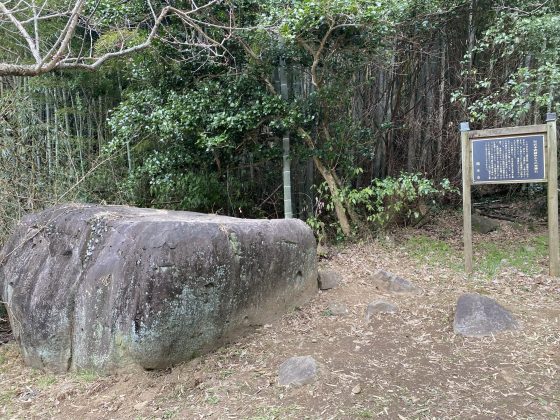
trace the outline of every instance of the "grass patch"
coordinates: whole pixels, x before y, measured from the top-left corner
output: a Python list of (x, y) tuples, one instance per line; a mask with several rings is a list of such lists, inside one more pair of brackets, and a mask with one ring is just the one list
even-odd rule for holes
[(322, 314), (320, 315), (327, 317), (333, 316), (334, 314), (330, 309), (326, 309), (320, 313)]
[(361, 408), (363, 409), (355, 409), (353, 412), (353, 416), (354, 414), (355, 418), (364, 419), (373, 419), (375, 416), (373, 412), (371, 410), (365, 409)]
[(249, 418), (249, 420), (278, 420), (284, 418), (288, 415), (294, 413), (302, 408), (296, 405), (292, 405), (290, 406), (282, 407), (276, 406), (272, 406), (265, 408), (260, 409), (258, 415)]
[[(512, 267), (527, 275), (535, 275), (542, 271), (542, 266), (538, 263), (548, 255), (548, 236), (536, 236), (523, 243), (517, 242), (492, 242), (474, 243), (474, 269), (476, 273), (486, 278), (493, 278), (503, 267)], [(463, 258), (462, 251), (454, 249), (444, 241), (423, 235), (417, 235), (407, 240), (405, 248), (409, 255), (420, 262), (433, 266), (445, 266), (455, 271), (463, 271)]]
[(95, 381), (99, 378), (99, 374), (93, 371), (89, 370), (82, 370), (75, 374), (76, 379), (77, 379), (82, 382), (90, 383)]
[(42, 376), (37, 379), (37, 386), (42, 389), (45, 389), (56, 383), (57, 379), (54, 375), (47, 374), (47, 375)]
[(512, 267), (527, 275), (533, 275), (539, 273), (543, 268), (537, 263), (547, 255), (548, 247), (548, 238), (545, 236), (539, 236), (532, 238), (528, 243), (501, 243), (487, 242), (474, 245), (476, 263), (475, 264), (475, 271), (487, 277), (494, 277), (503, 267), (507, 266)]
[(234, 372), (231, 370), (227, 369), (220, 371), (220, 377), (223, 379), (227, 378), (233, 375)]
[(162, 418), (165, 419), (171, 419), (177, 416), (177, 410), (175, 409), (169, 409), (171, 410), (166, 410), (163, 414)]
[(278, 407), (269, 407), (271, 408), (264, 409), (261, 414), (250, 418), (250, 420), (275, 420), (281, 418), (282, 412), (282, 410)]
[(218, 396), (214, 395), (208, 395), (206, 398), (205, 402), (212, 405), (216, 405), (220, 402), (220, 398)]
[[(14, 362), (20, 358), (19, 350), (15, 342), (11, 342), (0, 345), (0, 372), (4, 372), (9, 370), (13, 368)], [(0, 389), (3, 387), (0, 381)]]
[(460, 252), (452, 248), (449, 244), (444, 241), (423, 235), (417, 235), (410, 238), (405, 244), (405, 248), (409, 255), (418, 260), (429, 265), (442, 265), (454, 270), (457, 271), (462, 269), (462, 261)]
[(15, 397), (16, 393), (14, 390), (9, 390), (5, 391), (0, 391), (0, 406), (7, 407), (12, 402)]

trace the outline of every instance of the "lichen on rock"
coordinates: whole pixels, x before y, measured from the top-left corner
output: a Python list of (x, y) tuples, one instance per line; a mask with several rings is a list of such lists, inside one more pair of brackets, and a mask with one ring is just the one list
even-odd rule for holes
[(306, 302), (317, 290), (316, 244), (311, 230), (300, 220), (253, 220), (195, 213), (143, 209), (121, 206), (65, 205), (28, 216), (23, 220), (0, 253), (0, 293), (6, 302), (15, 337), (21, 347), (24, 361), (31, 366), (56, 371), (87, 369), (109, 371), (134, 364), (147, 369), (165, 368), (216, 347), (253, 326), (266, 323), (290, 309)]

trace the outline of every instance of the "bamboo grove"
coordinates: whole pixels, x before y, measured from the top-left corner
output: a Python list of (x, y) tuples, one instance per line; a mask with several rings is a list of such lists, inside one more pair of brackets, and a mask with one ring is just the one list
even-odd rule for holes
[[(560, 6), (556, 1), (514, 1), (466, 0), (437, 1), (291, 0), (211, 2), (206, 8), (189, 3), (173, 5), (136, 0), (126, 3), (104, 0), (83, 4), (83, 16), (76, 14), (76, 3), (62, 4), (46, 1), (41, 10), (51, 10), (47, 20), (35, 19), (36, 43), (25, 44), (11, 26), (16, 18), (31, 33), (38, 8), (30, 8), (29, 17), (6, 1), (0, 20), (0, 190), (0, 235), (6, 235), (12, 223), (28, 212), (64, 201), (79, 200), (220, 213), (243, 217), (283, 217), (286, 164), (290, 167), (291, 208), (296, 216), (308, 221), (319, 231), (330, 230), (346, 237), (356, 228), (378, 228), (397, 190), (410, 183), (410, 200), (402, 206), (418, 205), (417, 197), (451, 190), (460, 182), (460, 148), (457, 132), (458, 122), (469, 120), (473, 128), (540, 123), (545, 112), (558, 110)], [(59, 46), (73, 18), (76, 24), (62, 55), (40, 53)], [(96, 56), (110, 58), (91, 71)], [(30, 46), (35, 45), (40, 60), (35, 66)], [(89, 45), (87, 57), (80, 45)]]

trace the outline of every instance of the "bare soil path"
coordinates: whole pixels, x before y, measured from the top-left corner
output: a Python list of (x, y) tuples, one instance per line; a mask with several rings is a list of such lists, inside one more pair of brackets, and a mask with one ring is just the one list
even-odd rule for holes
[[(546, 234), (540, 226), (535, 231), (503, 221), (501, 230), (484, 236), (475, 236), (475, 263), (477, 270), (473, 278), (466, 278), (461, 269), (460, 215), (449, 212), (421, 229), (404, 229), (389, 237), (329, 249), (329, 257), (320, 262), (320, 266), (340, 271), (344, 280), (337, 288), (319, 293), (308, 305), (224, 348), (164, 372), (128, 372), (103, 378), (89, 372), (57, 376), (24, 367), (14, 342), (0, 346), (0, 416), (4, 418), (109, 418), (326, 419), (390, 418), (395, 419), (437, 418), (560, 418), (560, 280), (547, 277)], [(462, 292), (476, 292), (491, 296), (511, 311), (521, 322), (522, 330), (481, 339), (463, 338), (452, 333), (453, 307)], [(290, 356), (312, 355), (320, 365), (319, 378), (315, 383), (296, 388), (277, 386), (277, 367)], [(380, 268), (407, 278), (425, 291), (419, 296), (380, 294), (370, 284), (370, 275)], [(364, 321), (367, 304), (378, 299), (388, 300), (400, 308), (396, 314), (377, 315), (369, 324)], [(350, 312), (344, 316), (333, 316), (327, 309), (332, 301), (346, 304)]]

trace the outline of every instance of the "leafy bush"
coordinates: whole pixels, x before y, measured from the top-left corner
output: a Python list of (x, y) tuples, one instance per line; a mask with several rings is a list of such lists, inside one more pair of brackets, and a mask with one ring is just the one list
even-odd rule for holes
[(372, 185), (361, 190), (349, 190), (347, 199), (354, 205), (361, 205), (365, 208), (368, 221), (372, 222), (378, 227), (383, 229), (391, 225), (407, 224), (419, 220), (426, 212), (426, 207), (430, 201), (434, 205), (436, 198), (442, 198), (446, 193), (455, 192), (448, 179), (443, 179), (438, 185), (432, 180), (425, 178), (419, 173), (402, 173), (398, 178), (391, 177), (373, 180)]
[[(441, 198), (449, 193), (458, 193), (457, 189), (453, 188), (449, 180), (444, 179), (438, 183), (424, 177), (419, 173), (401, 173), (399, 177), (389, 177), (382, 179), (375, 179), (370, 186), (360, 189), (345, 188), (341, 189), (340, 196), (336, 198), (344, 203), (349, 205), (375, 229), (384, 229), (396, 225), (406, 225), (420, 220), (425, 214), (429, 206), (436, 204), (436, 200)], [(328, 196), (326, 186), (322, 185), (317, 189), (319, 197), (317, 201), (315, 215), (306, 221), (321, 239), (325, 236), (325, 223), (320, 221), (324, 209), (330, 212), (334, 209), (332, 197)]]
[(126, 98), (112, 113), (109, 123), (113, 131), (114, 136), (105, 152), (112, 153), (123, 152), (127, 145), (130, 151), (129, 165), (132, 169), (121, 186), (128, 203), (143, 206), (209, 212), (217, 212), (241, 216), (261, 216), (256, 200), (260, 199), (261, 182), (267, 185), (264, 178), (245, 180), (243, 167), (249, 165), (252, 171), (262, 162), (278, 159), (281, 149), (274, 142), (283, 129), (281, 119), (288, 111), (281, 98), (264, 93), (256, 80), (246, 77), (235, 79), (224, 76), (220, 78), (201, 80), (190, 88), (176, 91), (149, 89), (127, 94)]

